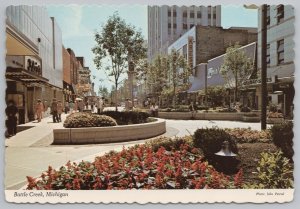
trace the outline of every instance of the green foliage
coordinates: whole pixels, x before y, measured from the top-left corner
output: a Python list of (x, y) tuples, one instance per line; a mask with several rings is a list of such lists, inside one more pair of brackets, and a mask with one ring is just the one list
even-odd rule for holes
[(259, 182), (258, 184), (250, 185), (244, 185), (244, 188), (248, 188), (271, 189), (284, 189), (293, 188), (293, 166), (292, 166), (287, 158), (282, 155), (284, 154), (280, 151), (278, 151), (274, 153), (269, 153), (265, 152), (261, 153), (261, 158), (258, 164), (257, 170), (258, 174)]
[(224, 129), (232, 138), (234, 138), (237, 143), (267, 143), (271, 142), (271, 131), (269, 130), (264, 130), (260, 131), (256, 130), (251, 130), (251, 128), (235, 128), (231, 129), (228, 128)]
[(210, 99), (212, 103), (212, 107), (221, 106), (222, 106), (223, 102), (224, 99), (226, 95), (226, 91), (224, 87), (222, 86), (216, 86), (214, 87), (208, 87), (207, 90), (207, 95)]
[(216, 128), (217, 127), (213, 128), (207, 128), (197, 129), (194, 134), (194, 140), (193, 142), (195, 147), (200, 147), (198, 148), (202, 149), (204, 155), (208, 158), (213, 158), (214, 154), (220, 151), (222, 147), (224, 141), (228, 141), (231, 148), (232, 152), (237, 153), (238, 151), (236, 144), (236, 143), (228, 133), (222, 129)]
[(148, 122), (149, 113), (145, 112), (138, 112), (134, 111), (122, 112), (110, 111), (106, 111), (101, 114), (109, 116), (115, 119), (119, 125), (123, 125), (134, 124), (144, 123)]
[(179, 150), (180, 146), (184, 144), (189, 144), (187, 145), (192, 146), (193, 141), (191, 136), (187, 136), (183, 137), (177, 137), (174, 139), (172, 139), (168, 137), (159, 137), (146, 142), (146, 145), (150, 145), (154, 152), (159, 151), (157, 150), (161, 147), (163, 147), (168, 151), (175, 150)]
[(98, 115), (84, 112), (75, 112), (77, 113), (72, 113), (72, 114), (68, 116), (64, 122), (64, 127), (67, 128), (72, 128), (91, 127), (98, 127), (115, 126), (118, 124), (117, 123), (113, 118), (106, 116), (102, 115)]
[(238, 101), (238, 90), (241, 86), (244, 81), (248, 79), (252, 72), (253, 72), (254, 64), (253, 60), (249, 60), (244, 50), (239, 48), (242, 47), (236, 43), (234, 46), (231, 46), (227, 48), (226, 53), (224, 58), (224, 62), (222, 66), (220, 71), (222, 76), (225, 81), (228, 88), (235, 88), (235, 101)]
[(293, 122), (290, 121), (286, 121), (280, 124), (274, 124), (271, 129), (272, 137), (274, 144), (281, 149), (285, 157), (289, 158), (291, 161), (294, 154), (293, 145), (293, 140), (294, 136), (293, 129)]

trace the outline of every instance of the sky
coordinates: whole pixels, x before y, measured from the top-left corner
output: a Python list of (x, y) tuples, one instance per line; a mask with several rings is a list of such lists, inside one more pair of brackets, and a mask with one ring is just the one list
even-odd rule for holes
[[(46, 6), (50, 17), (55, 17), (55, 18), (62, 31), (62, 37), (64, 48), (72, 48), (76, 56), (83, 56), (85, 59), (85, 65), (90, 68), (92, 76), (91, 75), (92, 80), (95, 84), (95, 91), (98, 92), (99, 85), (103, 85), (110, 89), (113, 84), (107, 78), (104, 72), (96, 69), (96, 67), (93, 62), (94, 55), (91, 50), (95, 45), (94, 34), (96, 30), (100, 31), (102, 26), (113, 13), (117, 11), (121, 18), (125, 19), (126, 22), (141, 30), (145, 39), (147, 39), (147, 6), (141, 5), (123, 5), (120, 6), (116, 5), (102, 5), (82, 6), (78, 5), (58, 6)], [(247, 27), (257, 27), (257, 11), (243, 8), (243, 6), (231, 6), (222, 6), (221, 13), (221, 21), (222, 27), (226, 28), (234, 26)]]

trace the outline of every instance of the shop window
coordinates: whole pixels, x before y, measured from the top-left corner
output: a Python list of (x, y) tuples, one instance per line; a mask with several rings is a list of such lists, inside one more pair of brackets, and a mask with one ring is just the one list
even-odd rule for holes
[(281, 64), (284, 63), (284, 39), (277, 41), (277, 62), (279, 66)]
[(277, 22), (278, 24), (282, 22), (283, 22), (284, 18), (284, 5), (278, 5), (277, 8)]

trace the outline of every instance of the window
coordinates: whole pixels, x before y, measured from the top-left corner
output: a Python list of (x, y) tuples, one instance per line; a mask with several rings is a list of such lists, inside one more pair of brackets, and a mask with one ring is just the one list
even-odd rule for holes
[(171, 9), (168, 9), (168, 17), (171, 17)]
[(211, 13), (208, 13), (208, 19), (211, 19)]
[(284, 18), (284, 6), (282, 5), (278, 5), (277, 8), (277, 22), (278, 24), (282, 22), (283, 22)]
[(267, 26), (270, 26), (270, 5), (267, 5)]
[(171, 28), (171, 23), (168, 23), (168, 28)]
[(187, 24), (183, 24), (183, 29), (186, 30), (187, 28)]
[(270, 64), (270, 44), (267, 44), (266, 55), (266, 61), (268, 67)]
[(183, 18), (187, 18), (187, 11), (184, 11), (183, 14)]
[(173, 28), (176, 28), (177, 26), (177, 24), (175, 22), (173, 25)]
[(173, 12), (173, 17), (177, 17), (177, 13), (175, 9)]
[(190, 11), (190, 18), (194, 18), (194, 11)]
[(197, 18), (199, 19), (203, 18), (202, 17), (201, 11), (197, 11)]
[(213, 19), (216, 19), (216, 7), (213, 7)]
[(284, 63), (284, 39), (277, 41), (277, 62), (279, 66), (281, 64)]
[(191, 24), (190, 27), (190, 29), (195, 25), (193, 24)]

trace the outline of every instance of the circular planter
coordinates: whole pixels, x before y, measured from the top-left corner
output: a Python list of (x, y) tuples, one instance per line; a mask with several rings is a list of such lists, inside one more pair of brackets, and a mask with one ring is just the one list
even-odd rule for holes
[(89, 144), (106, 143), (110, 143), (126, 141), (133, 141), (143, 139), (151, 138), (165, 133), (166, 131), (166, 124), (165, 120), (158, 119), (154, 122), (145, 123), (141, 124), (125, 125), (121, 126), (99, 127), (74, 128), (53, 129), (54, 140), (53, 144)]
[(242, 118), (244, 122), (260, 122), (260, 117), (256, 116), (250, 116), (244, 115)]
[(270, 124), (275, 124), (284, 122), (284, 118), (267, 118), (267, 123)]

